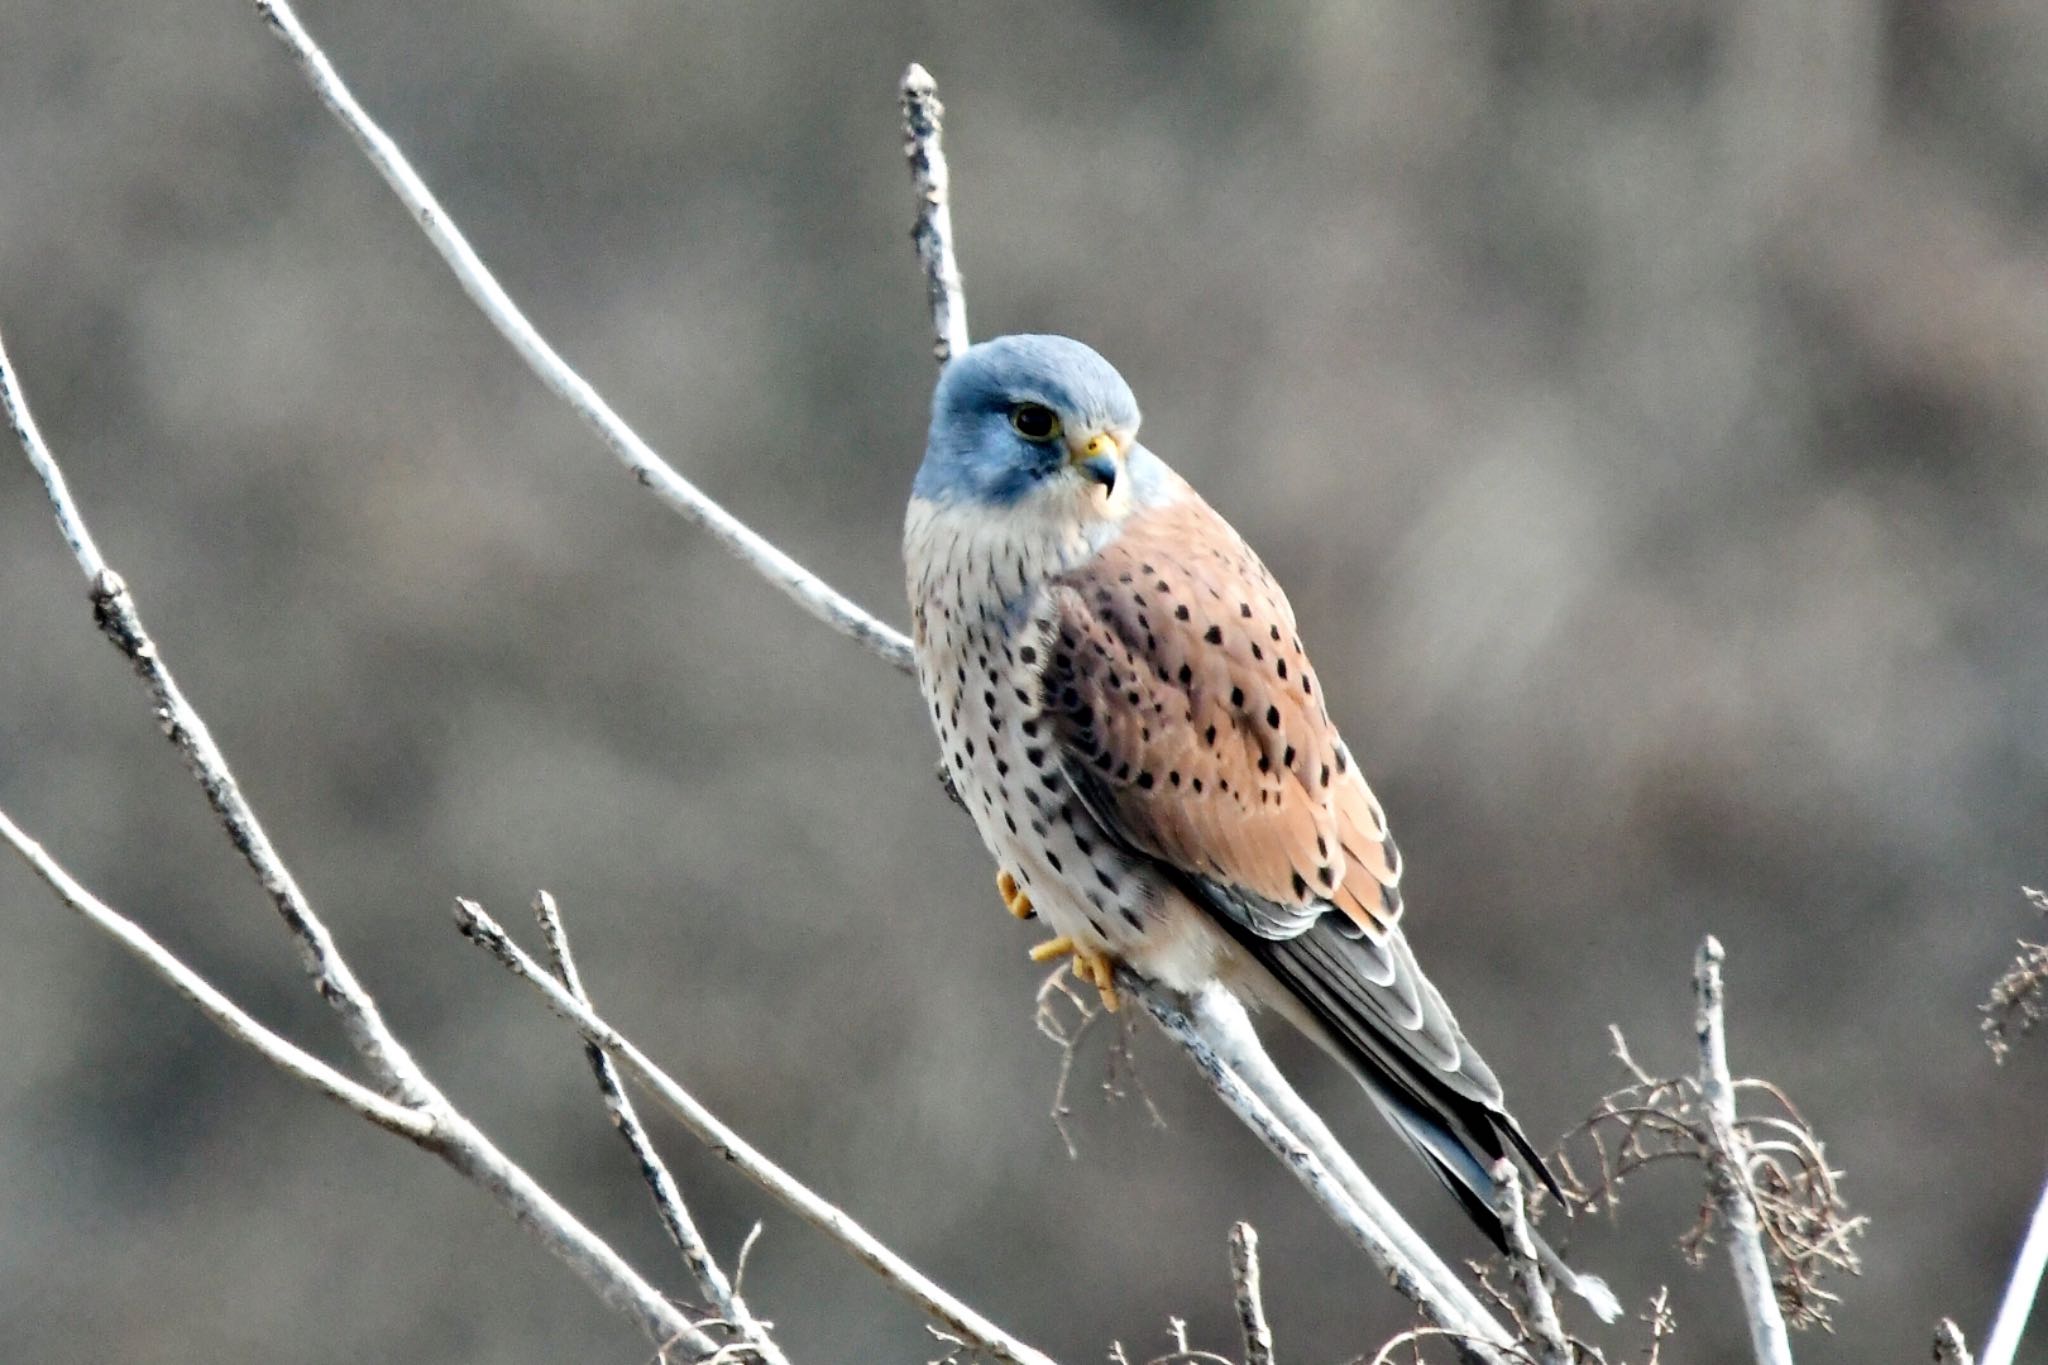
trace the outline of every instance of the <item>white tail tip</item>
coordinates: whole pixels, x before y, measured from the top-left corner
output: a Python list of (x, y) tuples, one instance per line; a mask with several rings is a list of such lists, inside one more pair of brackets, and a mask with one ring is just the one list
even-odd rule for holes
[(1573, 1272), (1568, 1285), (1603, 1323), (1611, 1324), (1622, 1316), (1623, 1307), (1618, 1298), (1603, 1280), (1596, 1276)]

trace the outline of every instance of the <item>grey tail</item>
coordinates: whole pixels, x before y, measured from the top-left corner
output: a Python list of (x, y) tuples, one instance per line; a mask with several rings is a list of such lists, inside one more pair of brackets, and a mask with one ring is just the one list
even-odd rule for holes
[[(1560, 1184), (1505, 1106), (1499, 1082), (1456, 1023), (1439, 993), (1422, 973), (1400, 931), (1370, 936), (1333, 916), (1325, 916), (1291, 938), (1266, 938), (1240, 927), (1237, 938), (1321, 1024), (1339, 1057), (1364, 1085), (1382, 1113), (1423, 1160), (1497, 1250), (1506, 1251), (1506, 1233), (1491, 1204), (1497, 1188), (1489, 1172), (1496, 1161), (1510, 1157), (1528, 1169), (1564, 1205)], [(1540, 1257), (1557, 1280), (1585, 1301), (1604, 1322), (1620, 1314), (1619, 1301), (1599, 1278), (1574, 1272), (1538, 1237)]]

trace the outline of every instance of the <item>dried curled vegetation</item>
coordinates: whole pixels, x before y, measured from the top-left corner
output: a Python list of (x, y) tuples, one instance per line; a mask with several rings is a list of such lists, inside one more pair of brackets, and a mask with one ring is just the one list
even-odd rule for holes
[[(1993, 983), (1987, 1003), (1981, 1007), (1985, 1016), (1980, 1025), (1995, 1059), (2002, 1064), (2014, 1041), (2048, 1017), (2048, 945), (2020, 940), (2018, 954), (2004, 974)], [(2030, 904), (2048, 916), (2048, 893), (2032, 888), (2021, 888)]]
[[(1854, 1241), (1865, 1229), (1867, 1219), (1849, 1213), (1838, 1184), (1842, 1173), (1828, 1166), (1822, 1145), (1801, 1113), (1781, 1090), (1765, 1080), (1736, 1079), (1737, 1097), (1760, 1097), (1772, 1112), (1739, 1116), (1737, 1127), (1747, 1146), (1745, 1174), (1758, 1216), (1778, 1298), (1789, 1326), (1831, 1328), (1830, 1308), (1840, 1297), (1821, 1286), (1828, 1274), (1861, 1273)], [(1615, 1053), (1631, 1080), (1605, 1097), (1595, 1111), (1563, 1140), (1551, 1160), (1574, 1212), (1611, 1212), (1618, 1207), (1620, 1186), (1630, 1175), (1651, 1165), (1672, 1160), (1708, 1163), (1712, 1142), (1696, 1078), (1653, 1078), (1634, 1061), (1619, 1030), (1611, 1029)], [(1678, 1241), (1690, 1263), (1699, 1264), (1721, 1218), (1711, 1193), (1703, 1195), (1696, 1222)]]
[[(1831, 1329), (1831, 1308), (1840, 1298), (1821, 1284), (1828, 1275), (1861, 1273), (1854, 1241), (1864, 1232), (1868, 1219), (1851, 1214), (1840, 1192), (1841, 1172), (1828, 1166), (1822, 1144), (1801, 1112), (1775, 1084), (1757, 1078), (1736, 1079), (1737, 1096), (1761, 1096), (1771, 1112), (1739, 1116), (1737, 1127), (1747, 1146), (1746, 1172), (1778, 1298), (1790, 1327)], [(1654, 1078), (1634, 1060), (1619, 1029), (1610, 1026), (1614, 1054), (1629, 1078), (1562, 1139), (1549, 1158), (1572, 1213), (1616, 1212), (1625, 1179), (1648, 1166), (1672, 1160), (1708, 1165), (1711, 1139), (1696, 1077)], [(1083, 1044), (1105, 1017), (1116, 1027), (1103, 1064), (1101, 1091), (1110, 1101), (1139, 1097), (1154, 1125), (1165, 1124), (1134, 1065), (1129, 1015), (1109, 1015), (1061, 969), (1047, 975), (1037, 992), (1035, 1025), (1061, 1052), (1051, 1118), (1073, 1156), (1071, 1084)], [(2021, 958), (1994, 990), (1991, 1011), (2010, 995), (2021, 1033), (2048, 1013), (2048, 948), (2024, 943)], [(1457, 1333), (1418, 1325), (1350, 1365), (1394, 1365), (1425, 1360), (1426, 1347), (1452, 1345)], [(1720, 1215), (1709, 1185), (1702, 1195), (1697, 1220), (1677, 1242), (1688, 1263), (1698, 1265), (1712, 1244)], [(1676, 1331), (1666, 1289), (1660, 1288), (1639, 1317), (1649, 1331), (1642, 1365), (1658, 1365), (1663, 1343)], [(1517, 1303), (1496, 1284), (1493, 1265), (1468, 1262), (1476, 1281), (1525, 1343), (1530, 1339)], [(1175, 1349), (1144, 1365), (1232, 1365), (1228, 1358), (1187, 1348), (1183, 1324), (1172, 1323)], [(1605, 1362), (1600, 1349), (1574, 1336), (1569, 1344), (1582, 1362)], [(1529, 1196), (1533, 1224), (1552, 1197), (1539, 1188)], [(1535, 1361), (1524, 1345), (1507, 1353), (1509, 1361)], [(2029, 890), (2030, 899), (2048, 913), (2048, 896)]]
[(1060, 1063), (1050, 1115), (1071, 1159), (1079, 1156), (1068, 1122), (1071, 1117), (1070, 1086), (1081, 1047), (1096, 1025), (1106, 1018), (1111, 1021), (1115, 1034), (1108, 1047), (1101, 1087), (1106, 1098), (1116, 1102), (1135, 1094), (1141, 1101), (1153, 1126), (1164, 1127), (1166, 1122), (1143, 1084), (1131, 1051), (1134, 1037), (1134, 1012), (1111, 1013), (1098, 1004), (1093, 991), (1077, 991), (1066, 967), (1050, 972), (1037, 990), (1034, 1023), (1039, 1032), (1060, 1050)]

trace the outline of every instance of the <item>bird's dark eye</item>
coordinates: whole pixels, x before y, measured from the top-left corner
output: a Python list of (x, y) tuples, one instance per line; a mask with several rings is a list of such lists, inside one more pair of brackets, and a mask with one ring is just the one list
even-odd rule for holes
[(1015, 431), (1026, 439), (1035, 442), (1047, 442), (1058, 436), (1062, 430), (1058, 415), (1042, 404), (1026, 402), (1015, 405), (1010, 414), (1010, 423)]

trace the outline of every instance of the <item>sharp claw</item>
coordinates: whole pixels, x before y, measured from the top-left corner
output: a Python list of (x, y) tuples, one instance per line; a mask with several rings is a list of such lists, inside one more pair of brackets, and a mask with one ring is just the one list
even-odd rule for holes
[(1111, 958), (1102, 954), (1083, 954), (1077, 949), (1075, 968), (1077, 976), (1095, 987), (1100, 995), (1104, 1008), (1110, 1012), (1117, 1012), (1121, 1003), (1114, 982), (1115, 965)]
[(997, 870), (996, 882), (999, 893), (1010, 913), (1021, 919), (1029, 919), (1035, 917), (1035, 910), (1027, 894), (1022, 891), (1013, 875), (1006, 870)]
[(1077, 947), (1071, 938), (1065, 935), (1061, 935), (1036, 945), (1029, 950), (1029, 957), (1034, 962), (1042, 963), (1060, 958), (1069, 954), (1077, 954), (1075, 960), (1075, 968), (1078, 974), (1084, 960), (1077, 952)]
[[(1096, 988), (1106, 1011), (1115, 1012), (1120, 1008), (1120, 997), (1115, 986), (1115, 964), (1108, 955), (1091, 951), (1079, 945), (1070, 936), (1062, 934), (1038, 944), (1029, 950), (1030, 961), (1044, 963), (1072, 956), (1072, 970), (1076, 978)], [(995, 877), (997, 888), (1008, 909), (1020, 918), (1032, 918), (1036, 914), (1028, 897), (1008, 870), (999, 868)]]
[(1068, 935), (1061, 935), (1038, 944), (1028, 951), (1032, 962), (1045, 963), (1072, 955), (1072, 973), (1079, 980), (1096, 988), (1106, 1011), (1118, 1012), (1121, 1002), (1115, 983), (1115, 961), (1107, 954), (1093, 951), (1078, 944)]

